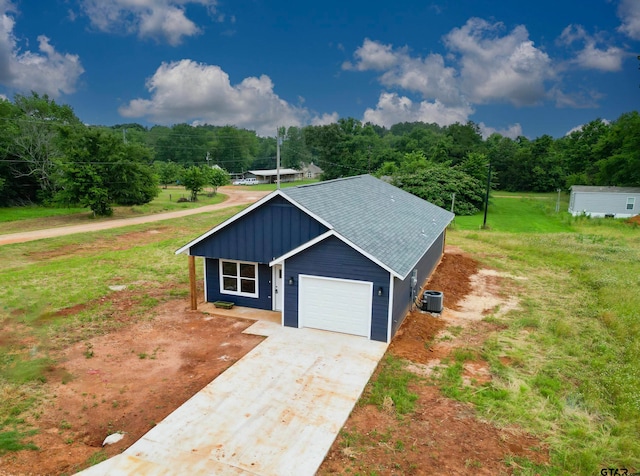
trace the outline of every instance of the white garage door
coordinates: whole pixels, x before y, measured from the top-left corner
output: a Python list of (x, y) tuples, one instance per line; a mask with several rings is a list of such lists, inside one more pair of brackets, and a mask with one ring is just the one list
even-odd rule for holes
[(299, 275), (299, 327), (308, 327), (362, 336), (369, 337), (370, 332), (372, 305), (372, 283), (368, 282)]

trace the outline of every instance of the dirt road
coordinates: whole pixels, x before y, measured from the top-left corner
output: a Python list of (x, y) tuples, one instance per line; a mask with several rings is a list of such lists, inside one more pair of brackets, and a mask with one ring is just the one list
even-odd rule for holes
[(222, 203), (190, 209), (144, 216), (93, 223), (37, 230), (25, 232), (0, 235), (0, 246), (8, 244), (25, 242), (68, 235), (78, 233), (89, 232), (171, 219), (218, 210), (235, 206), (253, 203), (270, 192), (249, 190), (229, 186), (218, 189), (229, 198)]

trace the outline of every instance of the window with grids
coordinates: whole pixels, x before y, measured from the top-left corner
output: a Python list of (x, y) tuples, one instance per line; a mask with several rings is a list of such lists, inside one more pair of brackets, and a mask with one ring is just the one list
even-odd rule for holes
[(635, 197), (628, 197), (627, 200), (626, 209), (629, 210), (633, 210), (635, 205)]
[(224, 260), (220, 260), (220, 293), (227, 294), (251, 297), (258, 297), (258, 278), (257, 263), (252, 263)]

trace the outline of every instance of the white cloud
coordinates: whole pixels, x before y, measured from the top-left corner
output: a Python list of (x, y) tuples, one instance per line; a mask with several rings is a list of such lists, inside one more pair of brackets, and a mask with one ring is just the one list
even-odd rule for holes
[(445, 66), (443, 56), (436, 54), (432, 54), (423, 59), (411, 57), (406, 48), (393, 49), (392, 45), (385, 45), (369, 39), (365, 39), (362, 46), (355, 51), (354, 56), (357, 60), (354, 64), (347, 62), (343, 64), (343, 69), (361, 71), (373, 70), (383, 72), (379, 79), (382, 84), (388, 87), (398, 87), (413, 92), (419, 93), (425, 99), (436, 99), (448, 105), (461, 105), (464, 101), (456, 85), (456, 70)]
[[(186, 17), (185, 6), (189, 4), (198, 4), (207, 8), (211, 15), (215, 14), (216, 0), (82, 0), (81, 7), (90, 20), (92, 25), (99, 30), (107, 32), (114, 32), (137, 33), (140, 38), (149, 38), (175, 45), (180, 44), (184, 37), (189, 37), (201, 33), (201, 29), (190, 19)], [(217, 16), (218, 20), (225, 17)]]
[(340, 115), (336, 112), (330, 113), (332, 114), (325, 113), (320, 116), (314, 117), (311, 121), (311, 125), (318, 126), (332, 124), (332, 123), (337, 123)]
[(159, 124), (166, 124), (195, 121), (215, 125), (233, 124), (239, 127), (256, 130), (259, 135), (272, 136), (278, 126), (301, 126), (310, 120), (310, 115), (307, 109), (293, 106), (274, 93), (272, 80), (266, 75), (246, 78), (236, 85), (231, 84), (228, 74), (218, 66), (198, 63), (188, 60), (182, 60), (177, 62), (163, 63), (147, 82), (146, 86), (150, 94), (150, 99), (135, 99), (119, 109), (121, 115), (127, 117), (144, 117)]
[(436, 123), (442, 126), (450, 125), (457, 122), (466, 123), (469, 117), (474, 111), (470, 106), (465, 105), (454, 107), (448, 107), (437, 100), (433, 102), (426, 101), (416, 102), (405, 96), (401, 96), (395, 93), (382, 93), (379, 98), (378, 102), (375, 109), (369, 108), (365, 111), (363, 121), (372, 123), (387, 127), (400, 122), (412, 122), (421, 121), (427, 123)]
[(482, 122), (478, 124), (482, 137), (485, 139), (492, 135), (492, 134), (497, 133), (504, 137), (508, 137), (512, 139), (516, 139), (518, 137), (523, 135), (522, 128), (519, 123), (513, 124), (506, 128), (502, 129), (495, 128), (488, 126)]
[(64, 93), (69, 94), (75, 91), (77, 80), (84, 71), (78, 55), (59, 53), (50, 42), (49, 38), (43, 35), (38, 36), (38, 52), (21, 50), (13, 31), (15, 24), (15, 19), (8, 14), (15, 11), (13, 5), (6, 0), (0, 2), (2, 9), (0, 15), (0, 83), (8, 87), (21, 92), (28, 92), (32, 90), (42, 94), (46, 93), (53, 97), (57, 97)]
[(356, 49), (354, 56), (356, 59), (355, 65), (348, 61), (342, 64), (343, 69), (348, 70), (364, 71), (371, 70), (380, 71), (388, 69), (394, 66), (400, 59), (399, 54), (393, 51), (392, 45), (385, 45), (375, 41), (365, 38), (362, 46)]
[(583, 69), (593, 69), (610, 72), (620, 71), (622, 68), (622, 60), (625, 53), (622, 48), (611, 46), (603, 48), (597, 47), (598, 39), (587, 34), (583, 27), (579, 25), (569, 25), (563, 31), (560, 37), (560, 42), (569, 46), (575, 43), (583, 43), (583, 48), (577, 52), (575, 58), (569, 62)]
[(637, 0), (621, 0), (617, 12), (622, 24), (617, 30), (625, 34), (632, 39), (636, 40), (640, 40), (640, 2)]
[(508, 102), (517, 106), (534, 105), (548, 98), (548, 83), (557, 82), (557, 74), (549, 56), (533, 44), (525, 27), (521, 25), (504, 34), (502, 23), (490, 23), (482, 19), (472, 18), (463, 26), (452, 30), (442, 39), (447, 50), (446, 56), (431, 53), (425, 57), (412, 56), (406, 47), (398, 48), (368, 39), (354, 53), (354, 61), (343, 63), (343, 69), (357, 71), (376, 71), (380, 73), (378, 79), (385, 88), (400, 90), (421, 95), (418, 101), (397, 93), (383, 92), (375, 109), (367, 109), (364, 120), (388, 125), (390, 117), (396, 117), (400, 120), (424, 120), (418, 117), (444, 125), (458, 121), (465, 122), (473, 111), (473, 104)]
[(501, 23), (490, 23), (478, 18), (471, 18), (462, 28), (455, 28), (444, 37), (445, 44), (452, 52), (458, 53), (461, 66), (461, 80), (460, 87), (472, 103), (480, 104), (506, 101), (518, 106), (532, 105), (540, 102), (546, 98), (545, 82), (556, 77), (551, 60), (547, 54), (534, 46), (524, 26), (517, 26), (508, 34), (499, 36), (504, 27)]

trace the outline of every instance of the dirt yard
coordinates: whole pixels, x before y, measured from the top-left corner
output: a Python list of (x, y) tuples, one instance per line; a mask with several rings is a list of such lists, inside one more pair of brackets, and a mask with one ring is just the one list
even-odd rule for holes
[[(31, 438), (40, 449), (6, 454), (0, 458), (0, 475), (36, 475), (72, 473), (87, 466), (87, 462), (99, 460), (123, 451), (153, 426), (259, 343), (262, 338), (241, 333), (251, 322), (188, 311), (188, 302), (184, 299), (168, 301), (152, 309), (149, 316), (130, 316), (128, 310), (133, 297), (125, 290), (112, 295), (115, 318), (122, 320), (122, 327), (110, 333), (71, 345), (53, 356), (57, 364), (49, 370), (45, 401), (39, 410), (39, 417), (31, 422), (40, 431)], [(364, 435), (366, 451), (355, 453), (349, 450), (342, 436), (338, 436), (318, 474), (510, 474), (513, 470), (504, 464), (505, 456), (524, 456), (541, 464), (548, 460), (547, 452), (538, 441), (515, 428), (499, 428), (477, 419), (472, 408), (443, 396), (437, 386), (412, 383), (411, 391), (418, 394), (417, 412), (402, 421), (372, 405), (357, 405), (343, 431)], [(442, 262), (426, 288), (444, 291), (445, 310), (439, 318), (416, 310), (407, 317), (387, 352), (411, 362), (410, 370), (422, 376), (429, 376), (432, 369), (458, 347), (481, 344), (497, 327), (481, 320), (487, 313), (504, 313), (518, 304), (503, 291), (501, 275), (493, 270), (478, 269), (478, 264), (458, 249), (448, 247)], [(479, 358), (465, 363), (465, 380), (470, 385), (478, 385), (491, 379), (487, 364)], [(124, 432), (123, 440), (114, 445), (101, 448), (104, 437), (115, 432)], [(382, 444), (376, 435), (389, 434), (388, 442)], [(64, 312), (70, 317), (82, 309), (70, 309)]]
[[(504, 464), (507, 457), (523, 457), (540, 464), (548, 463), (548, 452), (541, 442), (516, 428), (498, 428), (477, 418), (472, 407), (445, 397), (436, 386), (421, 381), (410, 384), (410, 391), (418, 395), (416, 412), (400, 420), (391, 412), (384, 411), (373, 405), (357, 405), (319, 470), (318, 475), (343, 474), (416, 475), (434, 474), (459, 475), (489, 475), (512, 474), (514, 466)], [(440, 317), (418, 311), (413, 312), (406, 318), (388, 351), (391, 355), (410, 361), (409, 370), (423, 377), (431, 376), (434, 368), (456, 348), (479, 346), (498, 326), (481, 321), (486, 314), (501, 314), (517, 306), (517, 302), (504, 293), (500, 274), (492, 270), (478, 269), (478, 263), (458, 249), (449, 247), (440, 265), (425, 288), (443, 291), (445, 308)], [(467, 385), (477, 386), (491, 380), (487, 363), (478, 358), (465, 362), (463, 378)]]
[[(166, 302), (153, 309), (154, 316), (129, 316), (130, 298), (127, 291), (114, 294), (114, 307), (118, 309), (113, 318), (131, 322), (114, 332), (72, 345), (53, 357), (58, 364), (48, 370), (45, 402), (38, 411), (41, 417), (30, 422), (40, 431), (30, 439), (39, 447), (37, 451), (25, 450), (0, 456), (0, 475), (48, 475), (69, 474), (86, 467), (89, 460), (100, 460), (123, 451), (151, 428), (259, 343), (263, 337), (241, 334), (253, 321), (217, 317), (188, 310), (188, 301), (183, 299)], [(102, 448), (104, 438), (115, 432), (124, 432), (124, 438), (116, 444)], [(65, 311), (70, 316), (81, 309)]]

